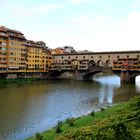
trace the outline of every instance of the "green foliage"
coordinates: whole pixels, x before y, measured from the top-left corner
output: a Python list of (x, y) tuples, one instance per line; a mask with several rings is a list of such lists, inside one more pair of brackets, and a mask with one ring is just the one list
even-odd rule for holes
[(41, 133), (37, 133), (36, 136), (36, 140), (43, 140), (43, 135)]
[(100, 109), (102, 113), (105, 109), (103, 107), (100, 108)]
[(57, 125), (62, 126), (63, 125), (63, 121), (58, 121)]
[(74, 126), (75, 124), (74, 123), (75, 119), (73, 118), (67, 118), (66, 121), (67, 124), (69, 124), (69, 126)]
[(95, 112), (93, 111), (89, 114), (92, 116), (96, 115), (95, 114)]
[(58, 133), (62, 132), (62, 129), (61, 129), (63, 122), (62, 121), (58, 121), (58, 122), (55, 128), (55, 132)]

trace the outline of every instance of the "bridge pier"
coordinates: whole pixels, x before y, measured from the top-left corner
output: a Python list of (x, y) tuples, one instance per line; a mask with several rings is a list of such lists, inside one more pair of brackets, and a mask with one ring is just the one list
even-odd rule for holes
[(128, 71), (121, 71), (120, 76), (121, 81), (122, 85), (124, 83), (135, 83), (135, 77), (137, 76), (133, 75), (132, 77), (132, 73), (131, 73)]
[(84, 80), (83, 74), (80, 72), (79, 71), (75, 71), (75, 80)]

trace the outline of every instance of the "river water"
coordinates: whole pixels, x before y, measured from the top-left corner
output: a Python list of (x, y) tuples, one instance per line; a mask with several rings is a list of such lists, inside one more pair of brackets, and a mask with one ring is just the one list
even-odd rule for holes
[(52, 127), (60, 120), (64, 120), (69, 117), (76, 117), (87, 114), (94, 110), (98, 110), (101, 106), (102, 107), (115, 104), (121, 102), (127, 101), (135, 96), (140, 95), (140, 76), (136, 80), (136, 84), (120, 85), (120, 80), (118, 76), (112, 75), (102, 76), (94, 77), (92, 81), (84, 81), (64, 80), (42, 81), (37, 81), (29, 83), (12, 84), (0, 85), (0, 140), (25, 140), (26, 138), (31, 136), (38, 132), (41, 132), (47, 129)]

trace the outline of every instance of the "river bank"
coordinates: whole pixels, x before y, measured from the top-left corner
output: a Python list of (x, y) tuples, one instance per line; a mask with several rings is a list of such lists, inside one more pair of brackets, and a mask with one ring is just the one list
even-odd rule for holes
[(122, 137), (132, 139), (136, 139), (140, 138), (140, 126), (136, 125), (140, 123), (140, 109), (139, 111), (140, 103), (140, 95), (129, 102), (127, 103), (123, 103), (104, 109), (101, 108), (101, 111), (91, 114), (77, 118), (74, 120), (73, 125), (69, 126), (71, 125), (66, 121), (61, 124), (60, 128), (61, 132), (56, 132), (58, 126), (46, 131), (41, 134), (41, 133), (35, 134), (37, 135), (33, 137), (26, 140), (35, 140), (42, 137), (43, 139), (41, 140), (55, 140), (53, 139), (62, 140), (66, 140), (70, 139), (73, 140), (77, 138), (78, 139), (83, 140), (87, 138), (87, 139), (100, 137), (100, 140), (107, 138), (111, 138), (112, 139), (116, 137)]
[(47, 80), (44, 78), (18, 78), (14, 79), (0, 79), (0, 84), (13, 83), (21, 83), (34, 81)]

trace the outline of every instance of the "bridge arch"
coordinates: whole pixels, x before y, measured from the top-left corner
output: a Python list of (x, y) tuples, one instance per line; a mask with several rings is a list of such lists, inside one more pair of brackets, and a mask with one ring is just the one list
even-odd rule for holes
[(98, 60), (97, 62), (97, 66), (99, 66), (103, 67), (104, 66), (104, 62), (102, 60)]
[(106, 68), (107, 67), (111, 67), (111, 61), (109, 60), (108, 59), (105, 63)]
[(92, 67), (96, 66), (96, 62), (94, 60), (90, 60), (88, 64), (90, 68), (91, 67)]
[(98, 71), (93, 71), (86, 73), (83, 77), (84, 80), (90, 80), (92, 77), (94, 75), (98, 73), (99, 73), (103, 72), (100, 70), (96, 70)]

